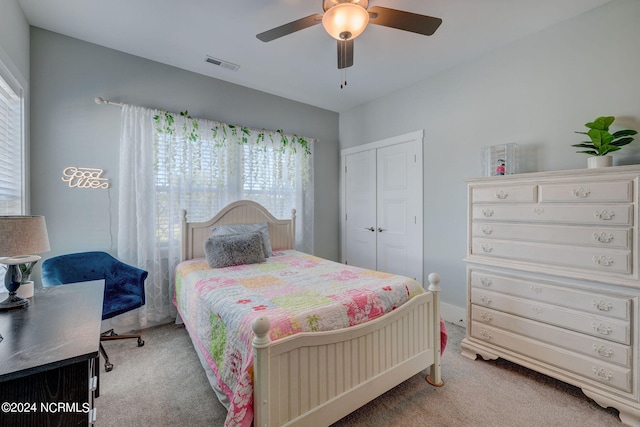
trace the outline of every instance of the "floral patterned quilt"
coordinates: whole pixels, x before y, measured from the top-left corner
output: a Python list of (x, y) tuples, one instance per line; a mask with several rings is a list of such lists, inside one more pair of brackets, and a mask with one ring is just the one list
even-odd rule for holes
[(333, 330), (355, 325), (374, 319), (392, 310), (424, 291), (420, 284), (406, 277), (358, 268), (330, 261), (293, 250), (275, 251), (267, 262), (214, 269), (210, 268), (205, 259), (196, 259), (183, 262), (176, 268), (176, 292), (174, 302), (189, 332), (215, 374), (220, 388), (229, 397), (230, 405), (225, 426), (250, 427), (253, 417), (253, 354), (251, 343), (253, 336), (251, 322), (259, 315), (268, 315), (271, 324), (270, 339), (275, 340), (300, 332)]

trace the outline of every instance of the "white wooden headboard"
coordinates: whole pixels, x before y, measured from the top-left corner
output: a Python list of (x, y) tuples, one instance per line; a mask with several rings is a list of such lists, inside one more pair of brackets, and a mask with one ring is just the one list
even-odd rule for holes
[(232, 203), (224, 208), (210, 220), (202, 222), (186, 222), (187, 210), (181, 210), (181, 261), (205, 257), (204, 250), (204, 242), (211, 234), (211, 229), (216, 226), (231, 224), (251, 224), (267, 222), (269, 226), (269, 235), (273, 249), (295, 249), (295, 220), (296, 210), (292, 209), (291, 219), (277, 219), (263, 206), (255, 202), (247, 200), (241, 200)]

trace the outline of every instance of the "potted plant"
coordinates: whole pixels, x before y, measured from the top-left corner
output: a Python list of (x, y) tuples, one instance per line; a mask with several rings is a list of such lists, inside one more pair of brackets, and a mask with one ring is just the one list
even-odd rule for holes
[(38, 260), (30, 262), (21, 264), (18, 266), (22, 275), (22, 279), (20, 287), (18, 290), (20, 297), (25, 298), (29, 298), (33, 296), (34, 288), (34, 283), (30, 280), (30, 276)]
[(583, 153), (592, 156), (588, 160), (588, 168), (596, 167), (611, 166), (612, 162), (609, 153), (617, 151), (634, 140), (632, 136), (638, 133), (634, 130), (621, 130), (611, 134), (609, 128), (616, 118), (612, 116), (602, 116), (584, 125), (590, 130), (586, 132), (580, 131), (574, 132), (581, 134), (588, 135), (591, 141), (571, 145), (574, 147), (585, 148), (588, 150), (581, 150), (576, 153)]

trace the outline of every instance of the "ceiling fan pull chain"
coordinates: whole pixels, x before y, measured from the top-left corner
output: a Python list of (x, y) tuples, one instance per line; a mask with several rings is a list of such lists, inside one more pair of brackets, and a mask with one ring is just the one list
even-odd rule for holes
[[(341, 69), (341, 82), (340, 88), (342, 89), (347, 85), (346, 74), (346, 67), (345, 67)], [(343, 58), (343, 64), (346, 64), (347, 54), (346, 52), (347, 48), (346, 44), (346, 40), (343, 40), (338, 42), (343, 44), (343, 48), (341, 50), (341, 54)], [(343, 80), (344, 82), (343, 84), (342, 82)]]

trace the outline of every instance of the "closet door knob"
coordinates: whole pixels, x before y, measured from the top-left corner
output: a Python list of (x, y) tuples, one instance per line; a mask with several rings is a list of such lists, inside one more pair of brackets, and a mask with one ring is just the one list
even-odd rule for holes
[(385, 229), (379, 228), (377, 230), (378, 232), (382, 232), (386, 230)]
[(374, 227), (370, 227), (368, 228), (364, 228), (367, 230), (373, 232), (375, 231)]

